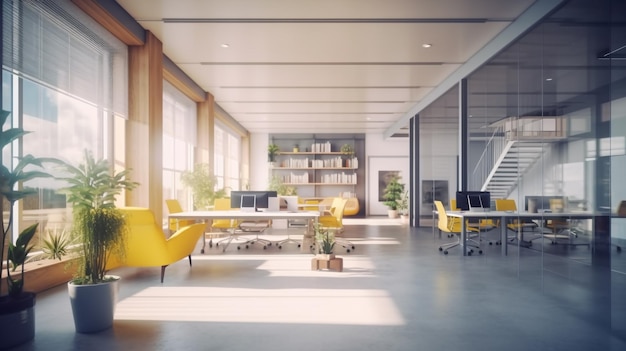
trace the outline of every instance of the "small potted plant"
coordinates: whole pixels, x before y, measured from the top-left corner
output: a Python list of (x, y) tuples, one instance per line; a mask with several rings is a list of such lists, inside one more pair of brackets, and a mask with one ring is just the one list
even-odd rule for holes
[(345, 167), (351, 167), (353, 158), (355, 157), (355, 151), (353, 145), (351, 144), (346, 143), (341, 146), (340, 151), (342, 153), (341, 158), (345, 160)]
[[(1, 350), (22, 344), (34, 338), (35, 330), (35, 318), (34, 313), (35, 293), (24, 291), (25, 276), (24, 265), (31, 249), (30, 242), (37, 230), (38, 224), (34, 224), (24, 229), (14, 241), (12, 238), (15, 204), (26, 197), (37, 193), (36, 189), (26, 189), (20, 188), (25, 181), (50, 176), (50, 175), (36, 168), (41, 168), (46, 158), (36, 158), (30, 155), (19, 158), (15, 166), (11, 169), (5, 167), (11, 162), (2, 162), (3, 149), (29, 132), (19, 128), (0, 129), (0, 208), (4, 211), (8, 211), (8, 215), (2, 217), (2, 240), (0, 244), (0, 262), (7, 274), (6, 279), (0, 279), (0, 292), (6, 280), (7, 285), (6, 294), (0, 294), (0, 345)], [(4, 126), (10, 114), (9, 111), (2, 110), (0, 114), (0, 127)]]
[(391, 178), (383, 193), (384, 203), (388, 208), (388, 214), (390, 218), (398, 218), (398, 205), (403, 195), (404, 191), (404, 184), (400, 183), (400, 177), (396, 175)]
[(268, 161), (272, 163), (276, 161), (275, 158), (278, 153), (280, 149), (279, 149), (278, 145), (272, 143), (268, 145)]
[(210, 172), (208, 164), (197, 164), (192, 171), (185, 171), (181, 176), (181, 180), (182, 184), (190, 188), (192, 192), (193, 196), (194, 207), (198, 210), (206, 210), (213, 206), (215, 199), (224, 197), (226, 194), (226, 190), (222, 189), (216, 190), (217, 180), (215, 176)]
[(76, 331), (82, 333), (89, 333), (111, 328), (113, 319), (120, 277), (107, 274), (107, 263), (111, 254), (122, 258), (124, 254), (124, 237), (127, 224), (122, 213), (115, 205), (116, 197), (124, 190), (133, 190), (138, 184), (127, 179), (130, 170), (124, 170), (114, 174), (106, 159), (95, 160), (91, 152), (85, 150), (82, 163), (76, 167), (59, 160), (62, 170), (68, 175), (58, 178), (70, 184), (60, 192), (66, 194), (68, 203), (72, 205), (73, 223), (72, 233), (79, 245), (80, 261), (76, 276), (68, 283), (68, 287)]
[(319, 223), (314, 227), (317, 246), (317, 255), (319, 259), (326, 260), (331, 260), (335, 258), (335, 256), (333, 253), (335, 242), (334, 233), (323, 227)]

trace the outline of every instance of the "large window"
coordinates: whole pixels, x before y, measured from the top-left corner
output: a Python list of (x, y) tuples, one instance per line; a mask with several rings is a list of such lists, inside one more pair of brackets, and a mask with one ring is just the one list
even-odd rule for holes
[(245, 189), (245, 184), (240, 184), (240, 145), (241, 141), (239, 137), (228, 131), (228, 129), (216, 123), (215, 130), (215, 164), (214, 169), (217, 180), (218, 188), (225, 188), (229, 190), (239, 190), (243, 186)]
[[(31, 154), (37, 157), (56, 157), (75, 164), (80, 161), (84, 150), (91, 150), (96, 157), (108, 158), (113, 154), (112, 127), (114, 118), (125, 118), (127, 102), (127, 47), (79, 10), (68, 0), (30, 2), (14, 1), (3, 1), (2, 73), (3, 89), (2, 109), (11, 111), (12, 126), (21, 126), (30, 133), (23, 138), (22, 149), (13, 151), (13, 155)], [(60, 231), (71, 221), (64, 198), (55, 192), (62, 185), (51, 179), (39, 179), (28, 182), (23, 186), (38, 189), (38, 195), (26, 199), (23, 204), (23, 212), (17, 215), (25, 220), (15, 226), (14, 231), (34, 222), (40, 222), (39, 233), (33, 242), (37, 250), (44, 235)], [(54, 168), (45, 170), (54, 174)]]
[[(193, 168), (193, 151), (196, 144), (196, 127), (197, 113), (196, 104), (170, 84), (164, 81), (163, 113), (163, 199), (177, 199), (185, 209), (192, 210), (191, 193), (180, 183), (180, 177), (182, 173)], [(167, 213), (166, 208), (163, 213)]]

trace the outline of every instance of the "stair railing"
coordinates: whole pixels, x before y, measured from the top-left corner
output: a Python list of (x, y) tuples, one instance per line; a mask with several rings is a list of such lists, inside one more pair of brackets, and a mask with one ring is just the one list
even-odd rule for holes
[(469, 180), (469, 189), (476, 189), (485, 190), (486, 185), (485, 183), (496, 162), (502, 153), (506, 145), (506, 141), (504, 127), (501, 125), (496, 127), (488, 141), (479, 160), (474, 168), (471, 178)]

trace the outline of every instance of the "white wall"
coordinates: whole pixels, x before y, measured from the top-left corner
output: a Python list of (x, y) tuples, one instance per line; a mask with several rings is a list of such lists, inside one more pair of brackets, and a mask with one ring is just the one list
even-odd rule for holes
[(367, 134), (365, 141), (366, 156), (365, 161), (366, 173), (367, 177), (366, 182), (366, 215), (387, 215), (387, 207), (378, 201), (378, 191), (379, 185), (378, 170), (399, 170), (402, 180), (408, 190), (409, 176), (409, 141), (407, 137), (399, 140), (384, 139), (382, 134)]
[(246, 190), (267, 190), (269, 185), (269, 172), (267, 151), (269, 143), (269, 133), (250, 133), (250, 189), (243, 189)]

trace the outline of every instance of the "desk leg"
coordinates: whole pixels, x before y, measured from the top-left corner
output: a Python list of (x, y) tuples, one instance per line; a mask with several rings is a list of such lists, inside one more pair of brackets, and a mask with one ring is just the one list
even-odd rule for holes
[[(316, 245), (315, 240), (314, 233), (312, 229), (313, 228), (317, 225), (318, 221), (317, 217), (313, 220), (308, 220), (306, 230), (303, 236), (303, 238), (301, 246), (301, 252), (306, 253), (310, 253), (310, 252), (312, 245), (317, 253), (317, 248), (314, 246)], [(311, 222), (313, 222), (313, 226), (312, 227)]]
[(506, 216), (502, 216), (500, 219), (500, 229), (501, 255), (503, 256), (507, 256), (508, 254), (507, 231), (507, 224), (506, 220), (507, 220)]
[(467, 256), (466, 238), (467, 238), (466, 226), (466, 222), (464, 218), (461, 218), (461, 231), (460, 244), (463, 256)]

